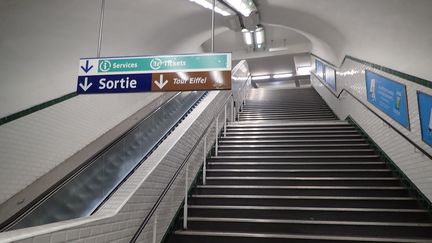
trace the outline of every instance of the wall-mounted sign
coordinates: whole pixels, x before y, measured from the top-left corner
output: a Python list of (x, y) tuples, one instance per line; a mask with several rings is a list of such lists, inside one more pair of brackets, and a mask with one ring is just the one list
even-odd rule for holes
[(418, 92), (418, 102), (420, 119), (422, 136), (423, 141), (429, 145), (432, 146), (432, 96), (421, 92)]
[(318, 60), (316, 58), (315, 62), (316, 66), (315, 64), (315, 71), (316, 75), (322, 79), (324, 78), (324, 64)]
[(335, 69), (332, 68), (326, 65), (325, 66), (325, 78), (324, 76), (325, 81), (330, 88), (334, 91), (337, 91), (336, 86), (336, 73)]
[(315, 59), (315, 71), (316, 75), (322, 79), (332, 90), (336, 92), (337, 91), (336, 86), (336, 73), (335, 69), (323, 63), (317, 59)]
[(80, 62), (77, 90), (77, 94), (104, 93), (118, 93), (139, 92), (162, 91), (218, 90), (222, 90), (231, 89), (231, 53), (208, 53), (206, 54), (182, 55), (160, 56), (128, 57), (94, 58), (81, 59)]
[(366, 71), (365, 77), (366, 81), (367, 99), (369, 102), (392, 118), (403, 126), (408, 129), (410, 128), (406, 90), (405, 86), (399, 83), (372, 72)]

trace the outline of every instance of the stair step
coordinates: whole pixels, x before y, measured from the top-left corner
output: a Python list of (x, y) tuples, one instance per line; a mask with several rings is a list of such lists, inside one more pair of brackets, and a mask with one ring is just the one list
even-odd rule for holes
[(430, 217), (427, 212), (427, 210), (395, 208), (396, 209), (370, 208), (336, 208), (314, 207), (296, 207), (274, 206), (234, 206), (230, 205), (226, 206), (222, 205), (189, 205), (189, 217), (220, 217), (243, 218), (287, 219), (306, 220), (340, 221), (379, 222), (399, 222), (422, 223), (426, 223), (430, 222)]
[(255, 154), (261, 156), (303, 156), (311, 156), (315, 155), (320, 156), (330, 156), (337, 155), (335, 156), (344, 155), (354, 156), (361, 155), (375, 155), (375, 150), (368, 148), (369, 149), (356, 148), (354, 149), (307, 149), (309, 150), (299, 149), (273, 150), (269, 149), (255, 150), (230, 150), (218, 149), (218, 156), (236, 156), (234, 155), (240, 156), (246, 154), (249, 156), (254, 156)]
[(409, 196), (408, 190), (404, 187), (395, 186), (391, 187), (375, 186), (287, 186), (269, 185), (265, 186), (259, 185), (198, 185), (194, 190), (194, 194), (205, 194), (203, 195), (211, 194), (220, 195), (224, 194), (229, 195), (284, 195), (291, 196), (295, 195), (302, 196), (360, 196), (369, 197), (378, 196), (401, 197), (405, 197)]
[(356, 148), (365, 149), (371, 149), (369, 144), (365, 143), (355, 144), (312, 144), (308, 143), (310, 144), (305, 144), (301, 145), (297, 144), (277, 144), (269, 145), (265, 144), (257, 145), (230, 145), (220, 144), (219, 147), (220, 151), (221, 150), (235, 149), (248, 150), (269, 149), (270, 148), (274, 150), (277, 149), (290, 149), (294, 148), (306, 150), (307, 149), (316, 149), (316, 150), (320, 149), (322, 150), (330, 148), (347, 149), (352, 149)]
[(388, 169), (296, 169), (298, 170), (288, 169), (207, 169), (207, 175), (210, 177), (235, 176), (263, 176), (286, 177), (299, 177), (316, 176), (329, 177), (327, 176), (336, 177), (359, 177), (363, 176), (372, 177), (388, 177), (393, 176), (392, 171)]
[(303, 138), (310, 139), (312, 138), (317, 139), (321, 138), (326, 139), (331, 139), (336, 138), (349, 139), (353, 138), (355, 139), (362, 138), (361, 134), (356, 133), (358, 134), (324, 134), (296, 135), (276, 135), (278, 134), (272, 135), (246, 135), (248, 134), (242, 135), (233, 136), (225, 137), (221, 137), (225, 140), (231, 140), (236, 139), (234, 140), (244, 139), (244, 140), (248, 139), (252, 139), (256, 140), (261, 139), (274, 139), (272, 140), (279, 139), (287, 140), (290, 139), (292, 140), (297, 139), (305, 139)]
[(400, 186), (400, 179), (393, 177), (322, 177), (253, 177), (207, 177), (207, 183), (211, 185), (267, 185), (290, 186)]
[(356, 236), (375, 237), (380, 236), (397, 238), (402, 237), (417, 238), (432, 237), (432, 224), (428, 223), (410, 223), (388, 222), (364, 222), (342, 221), (296, 220), (270, 219), (251, 219), (229, 218), (212, 218), (188, 217), (188, 227), (193, 230), (206, 230), (211, 229), (217, 231), (229, 232), (274, 233), (301, 234), (312, 234), (316, 235), (321, 234), (343, 236)]
[(327, 144), (356, 144), (363, 143), (366, 141), (362, 138), (346, 139), (342, 138), (338, 139), (285, 139), (259, 139), (261, 140), (253, 139), (244, 140), (238, 139), (226, 139), (229, 137), (221, 137), (218, 143), (222, 146), (226, 144), (230, 145), (233, 144), (238, 144), (247, 145), (251, 144), (256, 145), (267, 145), (290, 144), (298, 145), (300, 146), (304, 144), (318, 143)]
[(302, 129), (306, 128), (317, 129), (329, 129), (341, 127), (356, 128), (345, 121), (335, 120), (333, 121), (324, 121), (302, 122), (297, 122), (275, 121), (270, 121), (263, 123), (245, 122), (241, 122), (229, 123), (227, 126), (228, 129), (252, 129), (256, 128), (271, 129)]
[(409, 208), (414, 209), (418, 207), (416, 199), (411, 197), (353, 197), (331, 196), (296, 196), (262, 195), (210, 195), (212, 194), (203, 195), (193, 194), (190, 199), (191, 205), (195, 204), (200, 205), (221, 205), (254, 206), (280, 206), (303, 207), (340, 207), (347, 208), (345, 207), (366, 208)]
[(241, 135), (245, 136), (264, 135), (274, 135), (272, 134), (281, 135), (285, 135), (299, 134), (301, 135), (310, 134), (358, 134), (358, 132), (354, 130), (337, 130), (325, 131), (321, 130), (305, 131), (252, 131), (248, 132), (242, 131), (229, 131), (229, 129), (226, 133), (227, 136), (232, 136)]
[(219, 162), (220, 161), (235, 161), (239, 162), (243, 161), (252, 162), (258, 161), (258, 162), (262, 161), (269, 162), (292, 162), (290, 161), (304, 162), (308, 161), (313, 162), (319, 161), (324, 162), (331, 162), (344, 161), (342, 162), (350, 161), (354, 162), (363, 161), (367, 160), (369, 162), (380, 161), (380, 157), (377, 155), (371, 154), (373, 155), (289, 155), (291, 156), (286, 155), (270, 156), (272, 155), (260, 156), (259, 155), (253, 156), (243, 156), (239, 155), (227, 156), (229, 155), (217, 156), (211, 157), (211, 161)]
[(290, 111), (288, 114), (286, 111), (282, 110), (275, 110), (270, 112), (262, 111), (244, 111), (244, 110), (239, 113), (240, 117), (265, 117), (286, 116), (334, 116), (334, 115), (331, 110), (323, 110), (317, 111), (313, 109), (302, 109), (304, 110), (300, 110)]
[(301, 115), (303, 116), (278, 116), (264, 117), (258, 118), (252, 117), (248, 117), (240, 116), (240, 120), (242, 121), (261, 120), (263, 121), (268, 120), (282, 119), (289, 120), (330, 120), (337, 119), (333, 116), (309, 116)]
[(195, 242), (218, 243), (222, 242), (227, 243), (284, 243), (288, 242), (293, 243), (330, 243), (334, 242), (341, 243), (430, 243), (430, 240), (426, 239), (412, 238), (396, 238), (390, 237), (386, 238), (380, 237), (367, 237), (343, 236), (333, 235), (331, 236), (324, 234), (315, 235), (311, 234), (274, 234), (234, 232), (201, 231), (195, 230), (179, 230), (174, 233), (178, 238), (176, 242), (182, 243), (191, 242)]
[(321, 162), (234, 162), (230, 161), (216, 162), (210, 162), (213, 160), (209, 160), (207, 164), (209, 169), (383, 169), (387, 168), (384, 162)]
[(332, 121), (325, 121), (303, 122), (297, 122), (293, 123), (284, 121), (271, 121), (257, 124), (252, 122), (245, 123), (237, 122), (228, 124), (228, 128), (232, 127), (239, 128), (255, 128), (259, 127), (261, 128), (270, 127), (268, 128), (275, 127), (284, 127), (282, 128), (291, 127), (289, 128), (302, 127), (300, 128), (309, 127), (313, 128), (316, 127), (328, 127), (343, 126), (354, 127), (354, 126), (346, 121), (339, 120), (336, 120)]

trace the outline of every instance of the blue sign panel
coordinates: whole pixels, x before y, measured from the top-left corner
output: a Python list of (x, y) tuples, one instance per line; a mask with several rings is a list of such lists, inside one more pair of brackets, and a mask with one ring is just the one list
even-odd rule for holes
[(323, 63), (318, 60), (316, 60), (316, 69), (315, 71), (317, 75), (318, 76), (323, 79), (324, 77), (324, 67)]
[(336, 79), (335, 70), (332, 68), (326, 65), (325, 68), (325, 81), (328, 85), (330, 87), (334, 90), (332, 91), (336, 91)]
[(152, 85), (152, 74), (125, 74), (123, 75), (108, 75), (86, 76), (79, 76), (77, 86), (77, 94), (113, 93), (117, 93), (122, 92), (122, 93), (137, 92), (150, 92)]
[(418, 92), (418, 99), (419, 111), (421, 127), (423, 141), (429, 145), (432, 146), (432, 96), (421, 92)]
[(366, 71), (365, 78), (366, 78), (367, 98), (368, 101), (396, 121), (409, 130), (410, 125), (409, 121), (407, 101), (406, 90), (405, 86), (401, 84), (369, 71)]

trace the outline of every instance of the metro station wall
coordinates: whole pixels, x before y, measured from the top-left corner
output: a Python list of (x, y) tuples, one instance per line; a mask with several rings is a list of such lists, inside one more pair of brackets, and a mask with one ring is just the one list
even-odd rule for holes
[[(4, 117), (53, 99), (75, 92), (80, 58), (96, 56), (99, 31), (99, 22), (102, 0), (81, 0), (67, 1), (45, 0), (31, 1), (33, 0), (7, 1), (1, 0), (0, 8), (0, 118)], [(189, 39), (197, 36), (193, 34), (204, 32), (207, 40), (210, 23), (197, 20), (208, 17), (200, 14), (191, 14), (190, 10), (176, 12), (169, 17), (174, 22), (166, 21), (166, 16), (152, 8), (152, 4), (161, 1), (157, 0), (146, 0), (145, 3), (135, 0), (124, 0), (122, 1), (106, 1), (106, 7), (102, 37), (101, 56), (118, 56), (193, 53), (202, 52), (200, 45), (203, 41), (197, 37), (198, 44)], [(175, 9), (185, 5), (185, 1), (173, 1), (169, 6)], [(158, 28), (164, 25), (163, 32)]]
[[(112, 129), (131, 117), (130, 123), (134, 124), (140, 119), (138, 115), (134, 115), (138, 110), (145, 109), (141, 117), (155, 109), (159, 104), (155, 103), (150, 106), (151, 102), (160, 97), (162, 101), (168, 97), (168, 92), (163, 98), (162, 93), (154, 93), (150, 94), (125, 94), (91, 95), (78, 96), (42, 110), (0, 126), (0, 204), (3, 203), (14, 195), (27, 187), (67, 160), (75, 156), (73, 164), (83, 162), (122, 133), (128, 128), (118, 129)], [(11, 203), (17, 207), (16, 201), (25, 200), (26, 204), (31, 198), (29, 193), (37, 195), (45, 189), (39, 187), (38, 189), (34, 188), (23, 195), (16, 197)], [(68, 172), (63, 167), (63, 171), (56, 172), (61, 179)], [(95, 143), (98, 145), (93, 147), (93, 151), (87, 149), (83, 151), (86, 147)], [(104, 135), (108, 135), (105, 139), (99, 140)], [(0, 208), (0, 212), (4, 211), (3, 204)]]
[[(339, 99), (334, 97), (339, 95), (343, 89), (349, 91), (371, 109), (382, 117), (399, 131), (424, 150), (432, 155), (432, 147), (422, 141), (421, 131), (417, 99), (417, 90), (432, 95), (431, 89), (400, 77), (347, 58), (341, 67), (337, 69), (336, 81), (337, 83), (337, 91), (333, 91), (325, 86), (324, 82), (317, 76), (311, 74), (311, 82), (314, 87), (340, 119), (345, 119), (350, 115), (385, 152), (423, 193), (432, 201), (432, 183), (430, 176), (432, 173), (432, 161), (407, 141), (400, 135), (346, 92), (342, 92)], [(393, 80), (406, 86), (410, 128), (406, 128), (390, 117), (373, 105), (367, 101), (365, 73), (366, 69), (392, 80)]]
[[(20, 1), (0, 1), (0, 119), (7, 116), (76, 91), (79, 58), (96, 56), (99, 31), (99, 21), (101, 4), (101, 0), (71, 1), (41, 0), (40, 1), (24, 0)], [(129, 94), (88, 95), (75, 97), (0, 126), (0, 205), (55, 168), (68, 158), (84, 148), (147, 105), (162, 95), (161, 93), (137, 93)], [(159, 0), (146, 0), (146, 4), (137, 4), (137, 0), (106, 1), (106, 7), (101, 55), (131, 55), (162, 54), (179, 51), (174, 43), (179, 43), (193, 31), (200, 30), (200, 21), (194, 21), (190, 30), (179, 30), (175, 38), (166, 38), (170, 33), (166, 28), (162, 33), (154, 24), (165, 17), (154, 12), (149, 6)], [(199, 45), (192, 45), (185, 52), (201, 52)], [(182, 25), (184, 21), (165, 23), (175, 29)], [(142, 21), (144, 16), (157, 18), (152, 21)], [(173, 8), (184, 2), (173, 2)]]
[[(225, 100), (229, 97), (230, 93), (226, 91), (211, 91), (201, 102), (157, 148), (118, 189), (102, 206), (96, 213), (90, 216), (6, 232), (0, 233), (0, 242), (17, 242), (21, 243), (36, 242), (129, 242), (141, 223), (149, 213), (163, 191), (208, 125), (220, 109)], [(188, 165), (182, 169), (168, 192), (140, 236), (137, 242), (152, 242), (153, 229), (156, 229), (156, 242), (160, 242), (184, 198), (185, 173), (187, 166), (189, 171), (188, 184), (190, 186), (203, 161), (203, 140), (201, 140), (189, 159)], [(207, 152), (211, 150), (210, 142), (215, 136), (215, 128), (213, 125), (207, 132)], [(223, 111), (218, 120), (222, 125), (223, 117)]]

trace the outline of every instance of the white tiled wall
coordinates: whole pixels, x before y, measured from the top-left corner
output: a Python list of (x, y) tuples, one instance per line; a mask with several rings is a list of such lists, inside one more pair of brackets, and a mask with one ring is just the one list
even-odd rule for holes
[[(185, 119), (136, 171), (93, 216), (8, 232), (0, 233), (0, 242), (100, 242), (128, 242), (152, 207), (163, 190), (208, 124), (212, 121), (212, 118), (229, 95), (226, 91), (209, 92), (209, 94), (192, 113), (188, 115)], [(173, 188), (166, 196), (139, 238), (139, 242), (152, 242), (153, 229), (156, 215), (157, 219), (156, 228), (157, 242), (161, 240), (167, 228), (183, 199), (185, 180), (183, 169), (174, 183)], [(189, 160), (189, 185), (192, 181), (203, 160), (202, 142), (201, 141)], [(215, 137), (215, 130), (213, 126), (209, 131), (208, 135), (210, 146), (210, 139)], [(223, 112), (219, 119), (219, 123), (222, 124)]]
[[(319, 93), (340, 119), (345, 119), (349, 114), (385, 152), (423, 193), (432, 201), (432, 161), (396, 132), (346, 92), (343, 92), (338, 100), (335, 96), (344, 89), (350, 92), (370, 108), (382, 117), (419, 146), (430, 154), (432, 154), (432, 147), (424, 143), (421, 138), (421, 130), (418, 111), (417, 94), (418, 90), (432, 95), (432, 90), (426, 87), (373, 68), (350, 59), (346, 59), (342, 67), (337, 70), (337, 92), (333, 92), (326, 88), (321, 80), (314, 75), (310, 75), (312, 84)], [(411, 125), (409, 130), (405, 128), (381, 111), (367, 101), (366, 92), (365, 70), (369, 70), (406, 85), (407, 92), (409, 116)]]
[(58, 181), (75, 168), (106, 146), (113, 140), (129, 129), (138, 121), (142, 119), (173, 95), (169, 93), (142, 93), (136, 94), (85, 95), (73, 98), (0, 126), (0, 221), (4, 221)]

